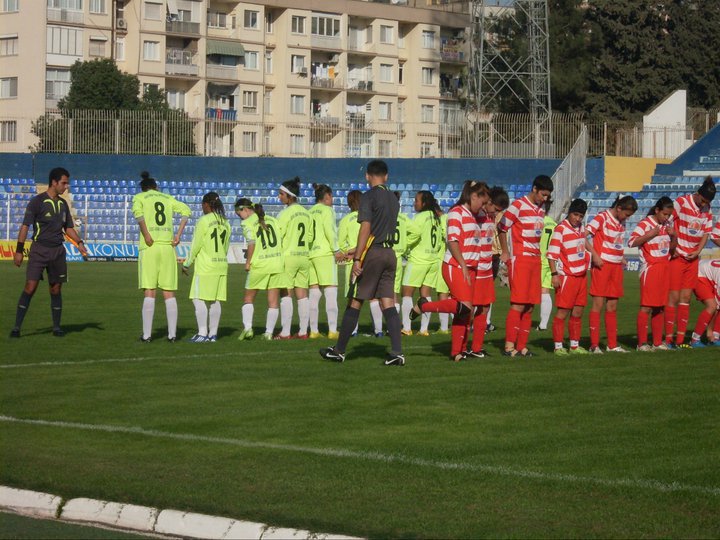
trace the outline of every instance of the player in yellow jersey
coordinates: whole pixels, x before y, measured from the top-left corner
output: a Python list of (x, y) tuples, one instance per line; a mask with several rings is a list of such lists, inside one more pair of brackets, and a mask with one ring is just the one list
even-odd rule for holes
[(274, 330), (279, 314), (279, 301), (281, 289), (287, 289), (289, 285), (283, 262), (283, 248), (280, 235), (280, 227), (277, 219), (265, 215), (262, 205), (252, 203), (248, 198), (239, 198), (235, 204), (235, 212), (242, 220), (243, 234), (247, 243), (247, 255), (245, 268), (248, 273), (246, 279), (244, 301), (242, 309), (242, 319), (244, 328), (238, 339), (243, 340), (252, 339), (254, 335), (253, 328), (254, 300), (258, 290), (267, 290), (267, 300), (268, 306), (265, 331), (262, 337), (266, 340), (272, 340)]
[[(444, 258), (444, 251), (438, 252), (438, 271), (434, 288), (439, 300), (444, 300), (450, 298), (450, 290), (442, 275), (442, 266)], [(440, 324), (437, 334), (449, 334), (449, 323), (450, 313), (438, 313)], [(439, 216), (443, 242), (445, 243), (447, 235), (447, 213), (446, 215), (438, 205), (435, 213)], [(429, 322), (429, 318), (426, 320), (421, 318), (421, 334), (424, 328), (426, 332)]]
[[(175, 248), (178, 244), (191, 212), (190, 208), (170, 195), (158, 191), (156, 181), (146, 172), (142, 172), (140, 186), (142, 191), (133, 197), (132, 212), (139, 225), (140, 230), (138, 267), (139, 279), (139, 288), (144, 290), (144, 300), (142, 310), (143, 332), (141, 338), (142, 342), (150, 342), (155, 308), (156, 289), (162, 289), (165, 302), (168, 330), (168, 340), (174, 343), (176, 336), (178, 311), (175, 296), (177, 288), (177, 259)], [(181, 218), (177, 232), (173, 234), (173, 214), (179, 214)]]
[(290, 283), (287, 291), (281, 291), (280, 310), (281, 323), (282, 329), (277, 339), (291, 339), (291, 328), (293, 313), (293, 305), (292, 300), (293, 294), (297, 299), (299, 323), (298, 339), (307, 339), (308, 335), (309, 313), (309, 301), (308, 297), (310, 266), (309, 253), (314, 237), (313, 219), (308, 211), (297, 202), (300, 192), (300, 178), (296, 177), (283, 183), (279, 188), (278, 197), (280, 201), (285, 207), (277, 217), (279, 223), (284, 255), (285, 272)]
[(310, 275), (310, 289), (309, 293), (310, 303), (310, 338), (317, 338), (322, 336), (319, 331), (319, 304), (321, 296), (325, 294), (325, 303), (328, 325), (328, 339), (336, 339), (338, 335), (337, 328), (338, 311), (337, 300), (338, 273), (336, 263), (342, 260), (342, 255), (339, 250), (337, 240), (336, 218), (333, 208), (333, 195), (330, 186), (319, 184), (313, 184), (315, 194), (316, 204), (309, 210), (314, 222), (314, 238), (309, 257), (311, 262)]
[[(442, 235), (440, 220), (435, 212), (439, 206), (433, 194), (429, 191), (419, 191), (416, 195), (414, 203), (416, 214), (409, 227), (408, 242), (409, 250), (402, 285), (402, 321), (403, 325), (402, 334), (411, 335), (410, 313), (413, 307), (413, 296), (415, 289), (420, 288), (420, 296), (430, 299), (431, 290), (435, 285), (437, 277), (438, 267), (438, 252), (445, 250), (445, 245)], [(426, 330), (420, 335), (429, 335)]]
[[(202, 199), (203, 215), (196, 224), (190, 251), (182, 267), (183, 273), (188, 275), (190, 265), (195, 264), (194, 271), (189, 297), (193, 302), (199, 331), (189, 340), (195, 343), (216, 342), (221, 314), (221, 302), (226, 301), (228, 265), (227, 256), (230, 243), (231, 229), (223, 204), (218, 194), (214, 192), (207, 192)], [(210, 302), (209, 310), (206, 302)]]

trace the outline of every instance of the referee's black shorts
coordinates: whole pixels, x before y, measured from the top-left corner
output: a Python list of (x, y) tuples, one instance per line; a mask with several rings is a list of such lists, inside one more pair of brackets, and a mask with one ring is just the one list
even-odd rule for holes
[(67, 282), (67, 267), (65, 247), (62, 245), (54, 247), (46, 246), (33, 242), (29, 250), (26, 277), (27, 281), (39, 281), (43, 279), (43, 273), (47, 268), (48, 279), (49, 283), (63, 283)]
[(380, 247), (374, 246), (370, 248), (365, 257), (363, 267), (363, 271), (356, 283), (356, 291), (350, 291), (352, 297), (362, 300), (368, 300), (378, 298), (394, 298), (394, 286), (397, 262), (396, 254), (392, 248)]

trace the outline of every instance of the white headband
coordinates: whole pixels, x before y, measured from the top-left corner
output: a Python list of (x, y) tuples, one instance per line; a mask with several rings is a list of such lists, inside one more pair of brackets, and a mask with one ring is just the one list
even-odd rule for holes
[(284, 192), (288, 195), (289, 195), (296, 198), (299, 196), (295, 194), (287, 188), (285, 186), (281, 185), (279, 189)]

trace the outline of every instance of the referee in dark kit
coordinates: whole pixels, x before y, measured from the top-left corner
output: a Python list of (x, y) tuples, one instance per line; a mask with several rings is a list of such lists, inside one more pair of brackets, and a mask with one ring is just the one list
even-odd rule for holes
[(401, 344), (401, 321), (395, 307), (394, 286), (397, 259), (392, 244), (399, 211), (399, 203), (395, 195), (387, 188), (388, 170), (387, 164), (380, 160), (374, 160), (368, 163), (366, 170), (366, 179), (371, 189), (361, 195), (358, 219), (360, 226), (353, 262), (351, 283), (348, 294), (348, 305), (344, 313), (336, 346), (322, 349), (319, 354), (325, 359), (343, 363), (348, 341), (358, 322), (361, 307), (366, 300), (378, 298), (391, 340), (391, 348), (383, 364), (391, 366), (403, 366), (405, 362)]

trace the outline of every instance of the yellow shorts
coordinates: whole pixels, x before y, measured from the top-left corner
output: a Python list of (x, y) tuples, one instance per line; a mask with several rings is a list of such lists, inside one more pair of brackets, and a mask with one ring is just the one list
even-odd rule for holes
[(207, 301), (226, 301), (227, 291), (227, 275), (202, 275), (194, 274), (193, 277), (189, 295), (189, 299), (197, 299)]
[(428, 264), (421, 264), (408, 262), (405, 268), (402, 284), (404, 286), (409, 286), (417, 288), (424, 286), (435, 287), (439, 268), (438, 264), (435, 262)]
[(401, 293), (402, 282), (404, 270), (403, 261), (402, 257), (396, 253), (397, 257), (397, 264), (395, 278), (394, 287), (394, 291), (397, 295)]
[(289, 281), (289, 287), (294, 288), (302, 288), (307, 289), (309, 286), (309, 281), (311, 264), (309, 259), (305, 257), (289, 257), (285, 256), (285, 272)]
[(437, 273), (436, 283), (434, 288), (437, 294), (449, 294), (450, 292), (449, 288), (442, 274), (442, 265), (444, 261), (440, 260)]
[(334, 255), (328, 255), (314, 258), (310, 260), (309, 285), (330, 286), (338, 286), (338, 273)]
[(287, 275), (285, 272), (272, 274), (256, 270), (251, 269), (246, 278), (245, 289), (257, 290), (280, 289), (289, 287), (289, 280)]
[(178, 266), (175, 248), (169, 244), (155, 244), (145, 249), (140, 250), (138, 260), (138, 276), (140, 289), (160, 289), (168, 291), (176, 291), (178, 287)]

